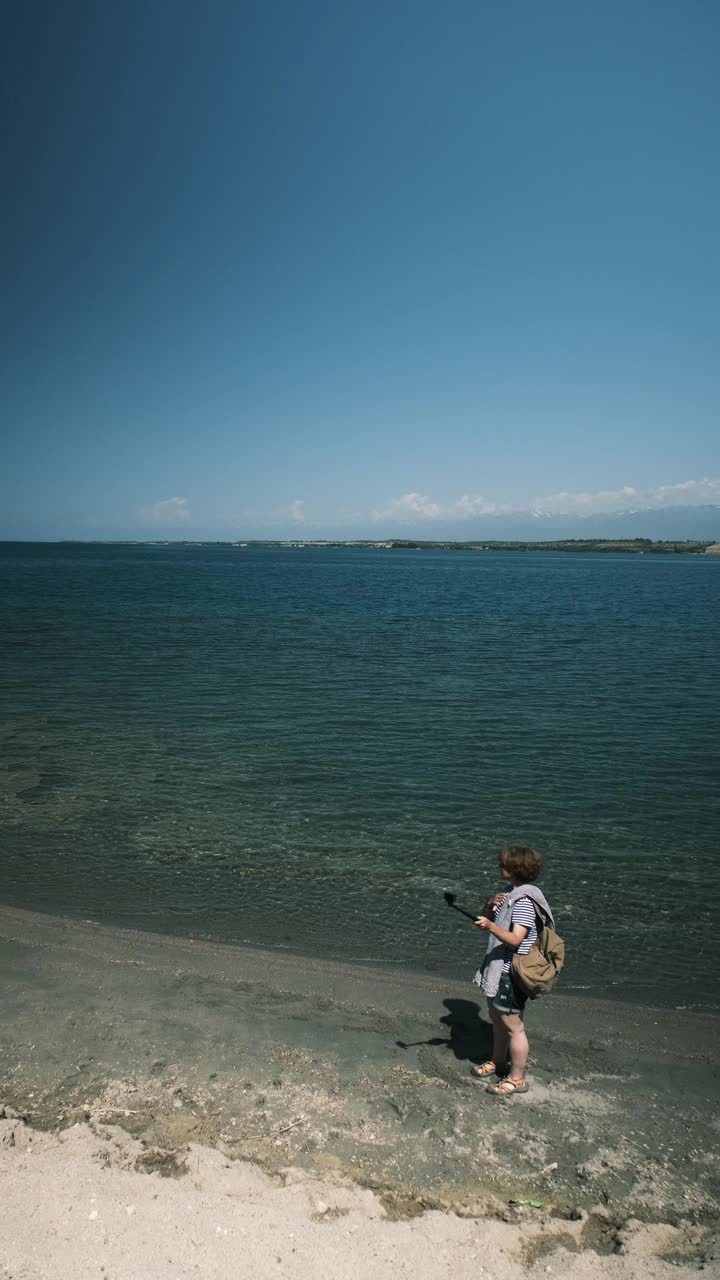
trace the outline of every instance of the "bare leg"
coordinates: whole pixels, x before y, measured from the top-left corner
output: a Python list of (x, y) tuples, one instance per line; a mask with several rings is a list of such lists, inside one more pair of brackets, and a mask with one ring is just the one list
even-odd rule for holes
[(517, 1014), (500, 1014), (504, 1030), (509, 1038), (511, 1069), (511, 1075), (514, 1080), (524, 1080), (526, 1071), (529, 1053), (529, 1046), (523, 1018)]
[(498, 1068), (504, 1068), (508, 1060), (510, 1048), (510, 1038), (508, 1029), (504, 1024), (504, 1015), (494, 1007), (492, 1001), (488, 998), (488, 1011), (493, 1027), (493, 1043), (492, 1060)]

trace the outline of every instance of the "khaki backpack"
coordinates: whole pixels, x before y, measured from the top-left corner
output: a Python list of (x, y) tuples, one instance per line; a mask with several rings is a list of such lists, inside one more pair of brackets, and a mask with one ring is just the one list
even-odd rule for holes
[(550, 992), (564, 965), (565, 957), (565, 942), (546, 922), (537, 904), (532, 902), (535, 910), (538, 935), (537, 940), (531, 947), (528, 953), (521, 955), (516, 952), (512, 960), (511, 971), (513, 980), (532, 1000)]

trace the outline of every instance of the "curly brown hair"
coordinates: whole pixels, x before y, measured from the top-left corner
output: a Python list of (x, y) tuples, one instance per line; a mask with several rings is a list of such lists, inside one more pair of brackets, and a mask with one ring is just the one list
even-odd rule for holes
[(544, 862), (542, 854), (534, 849), (526, 846), (511, 846), (501, 849), (499, 856), (500, 867), (509, 873), (513, 880), (518, 883), (534, 882), (542, 873)]

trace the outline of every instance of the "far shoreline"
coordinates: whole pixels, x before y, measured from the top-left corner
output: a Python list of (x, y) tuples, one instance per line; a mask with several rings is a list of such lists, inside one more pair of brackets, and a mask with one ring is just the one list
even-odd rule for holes
[(604, 538), (538, 540), (433, 540), (386, 538), (366, 539), (237, 539), (229, 540), (207, 539), (10, 539), (0, 539), (0, 546), (145, 547), (255, 549), (438, 551), (463, 552), (525, 552), (597, 554), (711, 555), (720, 557), (720, 543), (712, 539), (696, 539)]

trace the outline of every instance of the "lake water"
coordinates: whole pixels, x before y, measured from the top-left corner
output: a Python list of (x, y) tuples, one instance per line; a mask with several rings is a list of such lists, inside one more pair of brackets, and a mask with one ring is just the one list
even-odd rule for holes
[(545, 888), (569, 947), (564, 989), (665, 1006), (717, 1007), (720, 778), (720, 557), (82, 545), (0, 544), (0, 900), (10, 905), (116, 924), (469, 977), (484, 953), (485, 937), (442, 903), (446, 887), (474, 908), (497, 886), (496, 851), (505, 843), (532, 843), (546, 854)]

